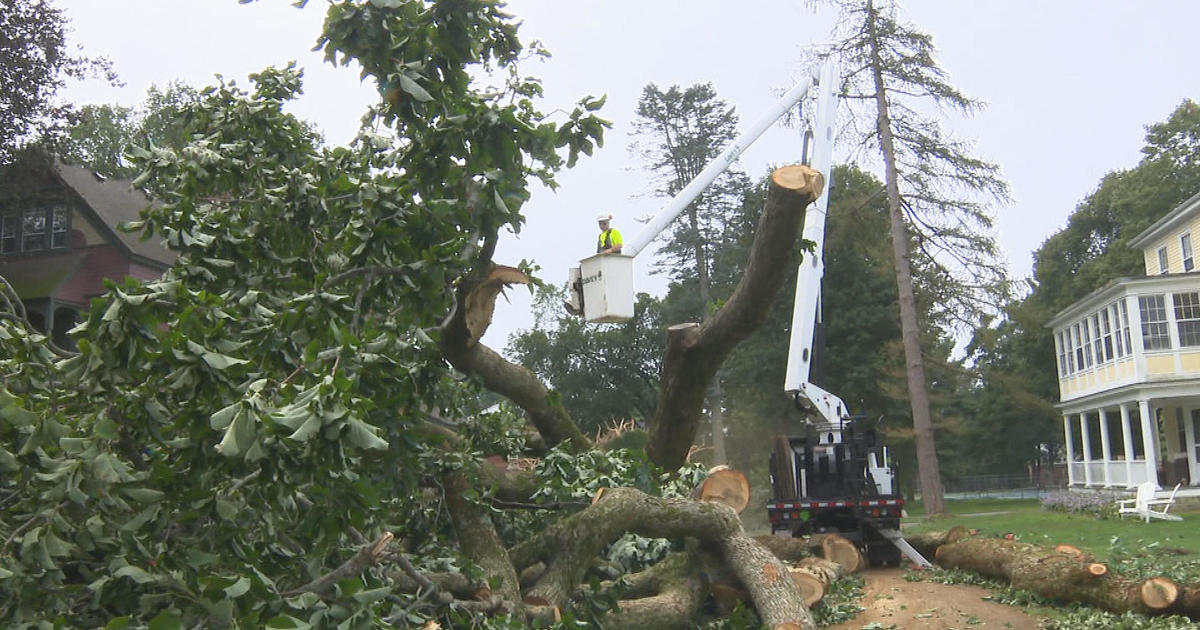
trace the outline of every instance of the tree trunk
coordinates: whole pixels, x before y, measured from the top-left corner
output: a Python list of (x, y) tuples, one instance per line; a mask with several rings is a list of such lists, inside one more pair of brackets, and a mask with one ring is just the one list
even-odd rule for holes
[(736, 513), (741, 514), (749, 503), (750, 495), (750, 488), (746, 474), (724, 465), (719, 465), (711, 469), (705, 479), (693, 490), (692, 498), (703, 501), (716, 501), (731, 507)]
[(1082, 603), (1116, 613), (1132, 612), (1149, 615), (1176, 613), (1200, 620), (1200, 613), (1189, 598), (1195, 598), (1196, 590), (1182, 587), (1164, 576), (1138, 580), (1121, 577), (1077, 550), (1048, 547), (1003, 539), (968, 537), (957, 541), (938, 546), (932, 556), (935, 563), (941, 567), (967, 570), (989, 577), (1004, 579), (1014, 587), (1057, 601)]
[(810, 607), (823, 599), (831, 585), (839, 579), (851, 573), (842, 565), (826, 559), (809, 557), (802, 560), (794, 567), (789, 569), (790, 575), (799, 588), (806, 603)]
[[(698, 314), (700, 321), (706, 320), (711, 303), (711, 293), (708, 269), (708, 258), (700, 230), (696, 203), (694, 202), (687, 208), (693, 235), (693, 248), (694, 258), (697, 266), (699, 289), (701, 301), (701, 313)], [(724, 421), (720, 378), (714, 378), (712, 390), (709, 396), (709, 406), (713, 451), (713, 465), (727, 464), (724, 434)]]
[(908, 236), (898, 184), (898, 176), (887, 94), (878, 47), (878, 35), (875, 31), (875, 10), (872, 0), (867, 1), (867, 24), (871, 44), (872, 68), (878, 114), (877, 127), (885, 168), (885, 183), (888, 199), (895, 270), (899, 295), (900, 317), (910, 403), (913, 416), (914, 438), (923, 503), (927, 514), (944, 514), (945, 507), (928, 398), (908, 247)]
[(581, 581), (594, 558), (609, 544), (627, 532), (655, 538), (696, 538), (702, 548), (715, 550), (725, 567), (735, 575), (749, 593), (762, 620), (772, 628), (793, 624), (797, 628), (811, 629), (815, 626), (795, 585), (788, 577), (786, 567), (769, 551), (745, 535), (740, 520), (732, 509), (721, 503), (653, 497), (629, 488), (606, 489), (591, 506), (552, 525), (542, 532), (511, 550), (510, 556), (517, 567), (523, 568), (543, 561), (548, 568), (526, 594), (526, 601), (534, 600), (562, 606)]
[(663, 362), (661, 388), (646, 450), (651, 460), (668, 471), (677, 470), (684, 462), (695, 437), (708, 386), (723, 361), (737, 344), (751, 334), (763, 321), (788, 272), (794, 265), (796, 254), (795, 244), (807, 207), (820, 192), (825, 177), (804, 165), (784, 166), (772, 173), (767, 199), (744, 273), (729, 300), (701, 325), (673, 326), (668, 332), (668, 345)]

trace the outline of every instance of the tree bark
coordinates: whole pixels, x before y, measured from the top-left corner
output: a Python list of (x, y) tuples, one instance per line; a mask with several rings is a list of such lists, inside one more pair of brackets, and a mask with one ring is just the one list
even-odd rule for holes
[(911, 410), (913, 415), (914, 437), (923, 504), (927, 514), (943, 514), (945, 510), (944, 497), (932, 426), (911, 270), (907, 230), (899, 191), (894, 142), (889, 113), (887, 86), (884, 81), (875, 22), (875, 9), (872, 1), (868, 0), (866, 21), (871, 48), (872, 67), (878, 116), (876, 124), (885, 168), (885, 183), (889, 208), (895, 272), (898, 285), (901, 326)]
[(459, 473), (449, 473), (444, 478), (447, 508), (462, 554), (480, 566), (488, 578), (496, 581), (494, 590), (504, 601), (508, 612), (520, 613), (522, 599), (517, 573), (503, 545), (485, 508), (466, 499), (464, 493), (468, 486), (466, 478)]
[(773, 173), (766, 203), (743, 276), (727, 303), (700, 325), (674, 329), (668, 332), (668, 345), (664, 359), (659, 399), (651, 424), (647, 453), (651, 460), (668, 471), (674, 471), (683, 464), (695, 437), (708, 386), (719, 367), (734, 346), (752, 333), (764, 319), (789, 270), (794, 266), (796, 251), (795, 243), (807, 207), (820, 192), (824, 176), (805, 166), (795, 165), (780, 168)]
[(834, 582), (851, 573), (842, 564), (821, 558), (810, 558), (802, 559), (795, 567), (789, 569), (790, 576), (800, 590), (807, 606), (811, 606), (822, 600), (827, 593), (829, 588)]
[(1004, 579), (1013, 586), (1057, 601), (1082, 603), (1116, 613), (1132, 612), (1149, 615), (1176, 613), (1200, 620), (1200, 612), (1189, 605), (1188, 598), (1193, 592), (1164, 577), (1137, 580), (1121, 577), (1088, 557), (1043, 546), (1002, 539), (970, 537), (936, 547), (932, 560), (941, 567), (963, 569), (989, 577)]
[[(489, 301), (493, 304), (496, 294), (493, 286), (504, 277), (494, 273), (495, 265), (485, 260), (486, 270), (470, 274), (462, 280), (456, 290), (456, 305), (454, 310), (441, 326), (440, 348), (444, 357), (458, 370), (481, 377), (485, 387), (508, 398), (525, 410), (547, 445), (551, 447), (568, 440), (576, 453), (588, 449), (591, 445), (560, 402), (555, 402), (549, 391), (531, 371), (508, 361), (479, 341), (490, 319)], [(489, 317), (480, 315), (485, 309)]]
[(561, 606), (581, 581), (592, 561), (604, 547), (628, 531), (649, 537), (676, 539), (690, 537), (697, 539), (702, 547), (716, 550), (726, 566), (743, 582), (764, 622), (772, 628), (792, 623), (798, 628), (813, 629), (813, 622), (794, 584), (788, 577), (785, 566), (769, 551), (745, 536), (740, 520), (732, 509), (720, 503), (653, 497), (629, 488), (608, 489), (589, 507), (552, 525), (536, 536), (512, 549), (510, 555), (516, 566), (521, 568), (540, 562), (547, 564), (546, 572), (525, 595)]

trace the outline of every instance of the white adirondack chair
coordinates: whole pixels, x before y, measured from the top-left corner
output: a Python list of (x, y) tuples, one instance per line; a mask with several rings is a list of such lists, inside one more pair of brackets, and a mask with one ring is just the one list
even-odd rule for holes
[(1135, 499), (1117, 500), (1118, 512), (1121, 518), (1128, 514), (1135, 515), (1149, 523), (1152, 518), (1176, 521), (1183, 521), (1182, 517), (1174, 514), (1168, 514), (1168, 510), (1175, 501), (1175, 495), (1181, 484), (1177, 484), (1170, 494), (1166, 499), (1156, 499), (1156, 484), (1150, 480), (1138, 486)]

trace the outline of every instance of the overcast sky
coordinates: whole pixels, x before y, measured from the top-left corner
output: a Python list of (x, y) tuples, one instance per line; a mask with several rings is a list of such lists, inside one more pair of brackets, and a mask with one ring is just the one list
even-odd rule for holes
[[(1013, 204), (995, 209), (998, 238), (1017, 277), (1030, 274), (1031, 252), (1056, 230), (1105, 173), (1137, 164), (1146, 125), (1164, 120), (1180, 102), (1200, 92), (1200, 64), (1195, 63), (1195, 28), (1200, 22), (1200, 3), (1189, 0), (1134, 2), (1106, 0), (908, 0), (904, 17), (935, 37), (940, 62), (958, 88), (990, 105), (974, 118), (946, 120), (957, 136), (975, 142), (977, 156), (998, 163), (1012, 188)], [(635, 218), (652, 216), (665, 201), (648, 196), (649, 181), (628, 149), (630, 124), (639, 92), (649, 81), (665, 86), (711, 82), (720, 96), (736, 107), (744, 125), (754, 120), (803, 74), (798, 62), (805, 46), (827, 40), (834, 15), (800, 0), (693, 0), (683, 3), (642, 0), (510, 0), (509, 10), (523, 21), (522, 38), (541, 41), (554, 56), (546, 62), (528, 62), (523, 70), (544, 80), (547, 98), (542, 111), (567, 110), (584, 94), (608, 95), (602, 114), (614, 123), (603, 149), (560, 176), (558, 192), (537, 189), (525, 212), (529, 223), (519, 237), (506, 238), (497, 250), (497, 262), (536, 261), (546, 282), (563, 284), (568, 267), (594, 249), (595, 214), (607, 210), (628, 239), (639, 231)], [(265, 0), (242, 6), (231, 0), (57, 0), (73, 23), (73, 38), (88, 54), (109, 56), (126, 85), (112, 89), (94, 83), (71, 85), (65, 96), (76, 103), (138, 103), (149, 85), (179, 79), (194, 85), (212, 84), (214, 73), (244, 83), (246, 74), (295, 59), (306, 71), (305, 96), (292, 111), (319, 125), (332, 145), (352, 139), (365, 104), (375, 97), (374, 86), (360, 84), (355, 68), (331, 68), (311, 49), (321, 27), (325, 2), (313, 0), (301, 11), (286, 0)], [(799, 160), (798, 132), (777, 125), (743, 155), (740, 167), (755, 177), (770, 166)], [(499, 350), (514, 329), (530, 326), (527, 292), (514, 291), (511, 304), (499, 303), (495, 324), (484, 340)], [(638, 290), (662, 291), (662, 279), (645, 277), (653, 246), (638, 258)]]

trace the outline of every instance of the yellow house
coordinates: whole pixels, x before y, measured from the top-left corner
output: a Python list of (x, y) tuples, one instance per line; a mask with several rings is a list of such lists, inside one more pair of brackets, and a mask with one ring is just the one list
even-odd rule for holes
[(1144, 251), (1146, 277), (1117, 279), (1058, 313), (1047, 325), (1053, 330), (1063, 417), (1069, 484), (1078, 487), (1128, 489), (1150, 480), (1162, 487), (1200, 485), (1200, 280), (1193, 244), (1200, 236), (1200, 194), (1196, 194), (1130, 241), (1130, 246)]

